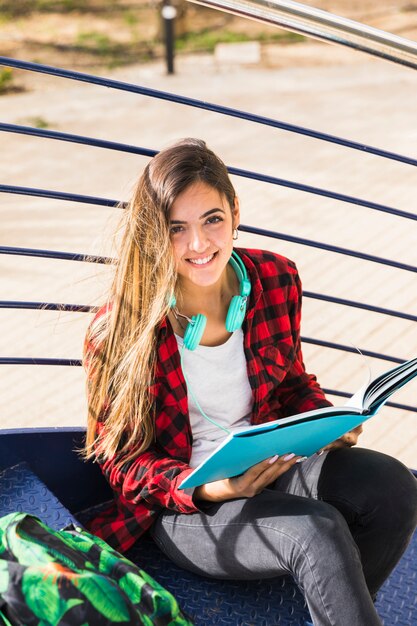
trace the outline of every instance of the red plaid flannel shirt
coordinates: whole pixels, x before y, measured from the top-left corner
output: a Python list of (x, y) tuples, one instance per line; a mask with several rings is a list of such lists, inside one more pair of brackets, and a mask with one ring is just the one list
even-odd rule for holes
[[(157, 374), (154, 385), (149, 389), (156, 404), (156, 440), (154, 445), (121, 467), (116, 467), (114, 458), (101, 463), (102, 470), (114, 492), (115, 502), (89, 524), (89, 529), (121, 551), (126, 551), (153, 522), (165, 508), (188, 514), (199, 510), (192, 498), (191, 490), (179, 490), (178, 486), (192, 471), (188, 464), (190, 459), (193, 439), (189, 419), (186, 383), (183, 376), (177, 344), (170, 322), (163, 320), (159, 332)], [(237, 248), (237, 252), (243, 260), (251, 281), (252, 289), (243, 327), (248, 376), (253, 396), (252, 425), (330, 405), (314, 376), (305, 372), (300, 343), (301, 283), (294, 263), (275, 253)], [(85, 346), (85, 358), (94, 347), (88, 342)], [(96, 317), (104, 313), (104, 308), (97, 313)]]

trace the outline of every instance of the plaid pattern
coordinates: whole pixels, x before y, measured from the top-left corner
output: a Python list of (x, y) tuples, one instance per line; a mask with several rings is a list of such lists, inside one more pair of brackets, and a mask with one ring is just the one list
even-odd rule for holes
[[(169, 322), (165, 319), (159, 328), (158, 360), (155, 384), (149, 389), (156, 404), (156, 444), (120, 468), (116, 468), (114, 459), (101, 463), (102, 470), (115, 494), (114, 504), (89, 523), (89, 529), (122, 552), (127, 550), (165, 508), (184, 513), (192, 513), (199, 510), (192, 498), (192, 493), (177, 488), (192, 470), (188, 464), (191, 456), (192, 436), (188, 411), (187, 390), (181, 367), (177, 342)], [(245, 354), (249, 381), (253, 396), (252, 423), (256, 424), (330, 405), (313, 375), (306, 374), (300, 344), (301, 283), (294, 263), (275, 253), (236, 248), (245, 265), (252, 285), (247, 314), (243, 325)], [(85, 358), (92, 348), (91, 343), (86, 343)], [(96, 317), (106, 311), (103, 307)]]

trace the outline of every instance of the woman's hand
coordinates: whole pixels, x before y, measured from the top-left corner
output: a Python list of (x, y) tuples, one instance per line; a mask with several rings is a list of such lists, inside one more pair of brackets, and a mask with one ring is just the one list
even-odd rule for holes
[(249, 498), (261, 492), (266, 487), (294, 465), (302, 457), (293, 455), (283, 455), (280, 457), (276, 456), (261, 462), (251, 467), (242, 475), (235, 477), (212, 482), (196, 488), (194, 492), (194, 499), (216, 502), (220, 502), (237, 498)]
[(364, 426), (360, 425), (347, 433), (338, 439), (324, 447), (321, 451), (327, 451), (345, 447), (351, 447), (357, 444), (359, 436), (363, 432), (363, 427)]

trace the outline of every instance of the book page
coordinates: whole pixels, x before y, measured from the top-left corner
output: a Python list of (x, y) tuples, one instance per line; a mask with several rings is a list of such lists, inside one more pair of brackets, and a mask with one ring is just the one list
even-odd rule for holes
[(369, 383), (365, 384), (347, 400), (344, 406), (349, 407), (356, 408), (362, 411), (364, 408), (364, 399)]
[(363, 363), (366, 367), (367, 373), (367, 379), (359, 389), (346, 401), (344, 406), (352, 407), (357, 409), (364, 410), (364, 400), (366, 396), (367, 391), (371, 383), (372, 379), (372, 374), (371, 369), (368, 363), (366, 362), (364, 357), (362, 358), (364, 359)]
[(367, 390), (364, 401), (365, 408), (375, 411), (381, 407), (391, 395), (411, 380), (417, 375), (417, 359), (412, 359), (398, 365), (379, 377), (372, 381)]

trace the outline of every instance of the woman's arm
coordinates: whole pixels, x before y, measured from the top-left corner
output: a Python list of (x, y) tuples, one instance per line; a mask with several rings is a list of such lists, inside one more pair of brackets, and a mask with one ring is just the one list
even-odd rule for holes
[(198, 511), (198, 507), (194, 504), (192, 490), (183, 490), (177, 489), (182, 481), (193, 471), (188, 464), (163, 454), (153, 446), (147, 450), (139, 454), (134, 459), (121, 464), (117, 457), (104, 460), (98, 456), (97, 458), (103, 473), (114, 492), (130, 503), (136, 504), (144, 500), (152, 506), (165, 508), (183, 513), (190, 513)]

